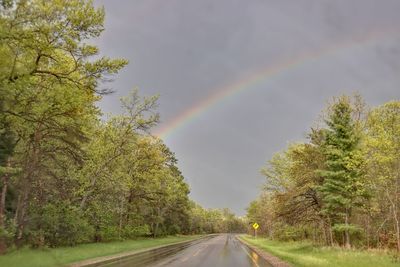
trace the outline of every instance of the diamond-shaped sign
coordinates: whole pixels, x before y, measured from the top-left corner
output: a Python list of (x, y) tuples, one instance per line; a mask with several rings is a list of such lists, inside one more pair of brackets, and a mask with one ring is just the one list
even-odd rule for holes
[(256, 230), (259, 228), (259, 224), (257, 223), (255, 223), (251, 226)]

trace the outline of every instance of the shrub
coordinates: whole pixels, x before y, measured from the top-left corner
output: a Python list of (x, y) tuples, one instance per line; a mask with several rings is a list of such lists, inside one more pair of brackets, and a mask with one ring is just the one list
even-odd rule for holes
[(59, 202), (57, 203), (50, 203), (42, 207), (34, 212), (32, 228), (29, 231), (28, 235), (34, 247), (45, 246), (55, 247), (56, 246), (75, 245), (79, 243), (88, 242), (93, 234), (93, 229), (85, 219), (83, 215), (77, 207), (71, 205), (67, 202)]

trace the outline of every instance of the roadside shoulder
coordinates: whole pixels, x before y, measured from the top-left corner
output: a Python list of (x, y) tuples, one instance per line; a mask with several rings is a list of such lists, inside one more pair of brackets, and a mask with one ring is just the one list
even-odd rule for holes
[(267, 261), (274, 267), (291, 267), (293, 266), (288, 263), (283, 261), (279, 258), (255, 246), (251, 244), (245, 240), (240, 236), (238, 236), (237, 239), (241, 242), (259, 255)]
[(129, 257), (142, 254), (153, 250), (170, 247), (171, 246), (175, 246), (181, 244), (189, 243), (194, 242), (211, 236), (213, 235), (208, 235), (204, 236), (200, 236), (200, 237), (188, 240), (175, 242), (167, 244), (137, 250), (125, 252), (120, 253), (111, 255), (92, 258), (72, 263), (66, 265), (66, 267), (83, 267), (96, 266), (100, 264), (110, 263), (116, 261)]

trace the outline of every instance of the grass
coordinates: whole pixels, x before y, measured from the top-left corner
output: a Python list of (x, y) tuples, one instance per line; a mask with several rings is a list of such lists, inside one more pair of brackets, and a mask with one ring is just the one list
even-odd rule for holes
[(73, 247), (65, 247), (49, 249), (35, 249), (23, 248), (0, 256), (0, 266), (8, 267), (12, 267), (16, 266), (21, 267), (45, 267), (64, 266), (71, 263), (97, 257), (107, 256), (124, 252), (144, 249), (194, 239), (200, 236), (172, 236), (170, 237), (152, 239), (152, 238), (133, 240), (104, 243), (98, 243), (84, 244)]
[(338, 267), (336, 266), (345, 267), (400, 267), (400, 262), (395, 262), (394, 258), (382, 251), (374, 250), (363, 251), (359, 250), (347, 250), (339, 248), (323, 247), (318, 247), (314, 246), (310, 243), (300, 242), (285, 242), (268, 240), (263, 238), (259, 238), (255, 239), (249, 236), (241, 236), (245, 241), (262, 249), (297, 267)]

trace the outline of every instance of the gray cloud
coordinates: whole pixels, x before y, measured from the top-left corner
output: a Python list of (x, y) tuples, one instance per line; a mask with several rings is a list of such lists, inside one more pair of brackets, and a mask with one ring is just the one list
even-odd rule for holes
[(258, 170), (273, 153), (284, 148), (289, 141), (304, 140), (305, 135), (330, 97), (344, 93), (360, 92), (369, 104), (376, 105), (392, 99), (400, 99), (400, 63), (400, 0), (342, 0), (338, 1), (318, 0), (286, 1), (268, 0), (222, 0), (218, 1), (156, 0), (107, 0), (94, 2), (99, 6), (104, 5), (106, 13), (106, 30), (97, 42), (103, 54), (115, 57), (122, 57), (130, 60), (129, 66), (119, 74), (112, 86), (117, 92), (103, 99), (99, 106), (106, 112), (120, 112), (118, 98), (135, 86), (139, 87), (142, 94), (149, 95), (160, 93), (160, 110), (164, 124), (226, 84), (233, 83), (261, 69), (292, 58), (337, 44), (352, 41), (374, 32), (383, 35), (367, 44), (350, 46), (282, 72), (269, 79), (217, 104), (164, 140), (178, 156), (179, 165), (191, 187), (191, 197), (206, 207), (228, 207), (242, 215), (246, 206), (258, 193), (263, 180)]

